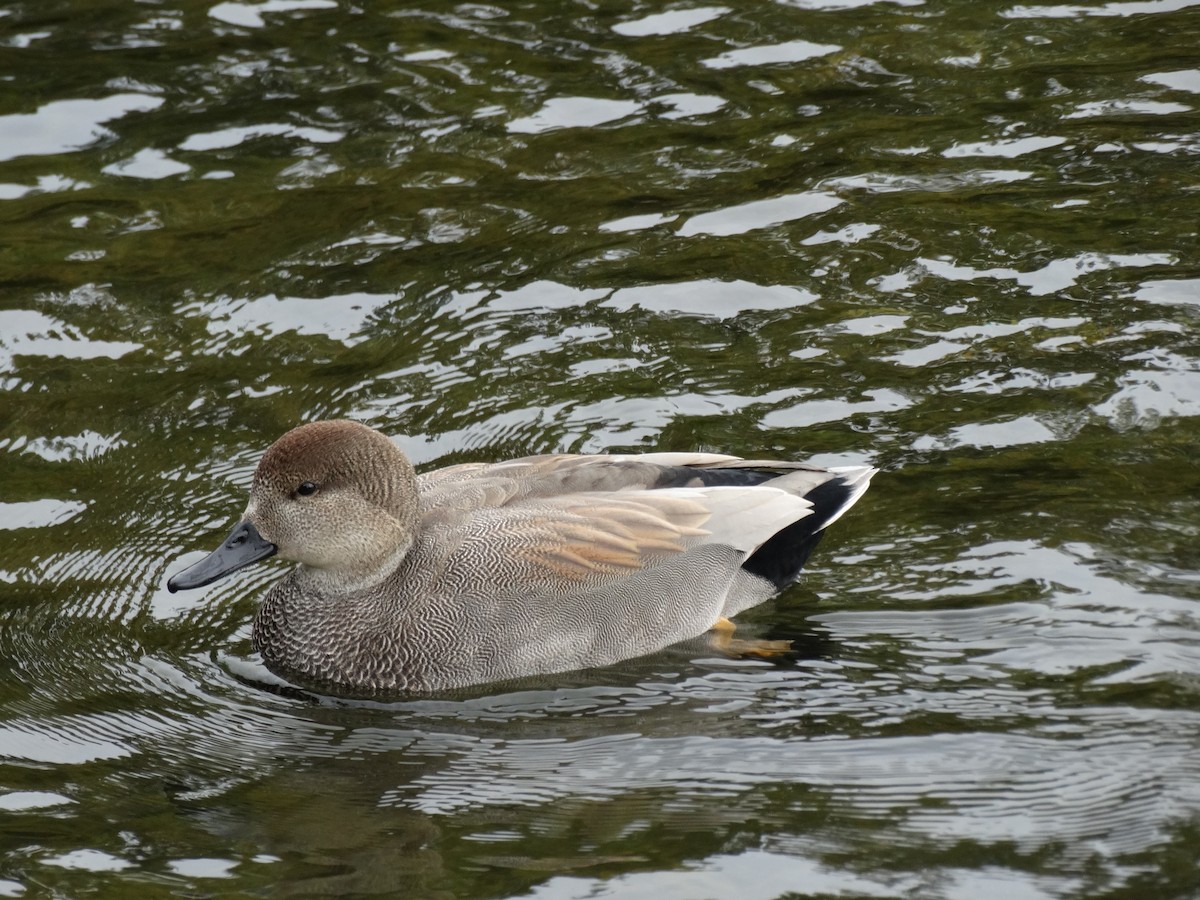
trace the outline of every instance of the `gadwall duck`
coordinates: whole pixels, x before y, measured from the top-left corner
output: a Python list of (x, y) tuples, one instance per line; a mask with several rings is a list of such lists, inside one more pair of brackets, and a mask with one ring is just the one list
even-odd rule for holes
[(824, 530), (860, 498), (875, 470), (867, 467), (821, 468), (797, 462), (752, 461), (709, 453), (653, 453), (641, 455), (552, 455), (454, 466), (419, 475), (391, 439), (363, 424), (342, 420), (316, 422), (293, 429), (267, 449), (255, 471), (245, 514), (221, 547), (168, 581), (170, 591), (200, 587), (275, 553), (300, 565), (269, 589), (253, 623), (253, 644), (269, 668), (281, 675), (361, 695), (442, 689), (609, 664), (698, 636), (791, 584)]

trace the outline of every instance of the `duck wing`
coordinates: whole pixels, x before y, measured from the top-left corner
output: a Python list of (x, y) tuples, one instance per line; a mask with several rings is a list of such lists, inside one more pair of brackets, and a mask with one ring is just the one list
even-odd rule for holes
[[(649, 454), (637, 456), (561, 456), (528, 458), (505, 463), (440, 470), (422, 488), (423, 526), (440, 546), (454, 548), (458, 571), (483, 559), (520, 579), (561, 580), (562, 586), (628, 576), (700, 546), (719, 546), (730, 551), (734, 568), (751, 559), (766, 543), (790, 529), (789, 539), (769, 555), (786, 559), (788, 546), (814, 536), (851, 506), (865, 489), (873, 470), (862, 468), (830, 470), (799, 463), (745, 460), (712, 454)], [(781, 587), (798, 574), (802, 558), (794, 566), (758, 564), (749, 570)]]
[(469, 463), (436, 470), (418, 476), (418, 487), (425, 510), (448, 506), (459, 509), (476, 509), (498, 506), (535, 497), (551, 497), (583, 492), (649, 490), (682, 487), (758, 485), (789, 471), (814, 472), (814, 485), (828, 477), (828, 471), (805, 463), (742, 459), (727, 455), (704, 453), (652, 453), (634, 455), (579, 455), (563, 454), (526, 457), (498, 463)]

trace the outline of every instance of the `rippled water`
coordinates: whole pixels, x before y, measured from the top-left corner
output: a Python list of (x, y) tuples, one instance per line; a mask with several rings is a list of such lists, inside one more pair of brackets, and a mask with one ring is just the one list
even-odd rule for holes
[[(1191, 0), (1051, 4), (838, 0), (720, 4), (221, 2), (50, 2), (0, 4), (0, 845), (0, 896), (364, 895), (565, 898), (996, 897), (1185, 897), (1200, 889), (1200, 240), (1200, 5)], [(389, 431), (421, 466), (555, 450), (704, 449), (882, 466), (871, 493), (831, 531), (801, 584), (742, 618), (749, 633), (794, 640), (798, 658), (778, 664), (723, 658), (701, 640), (607, 669), (382, 705), (315, 697), (276, 682), (249, 651), (248, 622), (278, 563), (248, 571), (198, 594), (168, 595), (164, 582), (229, 527), (261, 448), (301, 420), (351, 415)]]

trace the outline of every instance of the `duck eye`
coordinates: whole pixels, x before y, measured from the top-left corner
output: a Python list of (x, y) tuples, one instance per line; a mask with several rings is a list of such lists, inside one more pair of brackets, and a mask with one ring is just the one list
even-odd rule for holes
[(300, 484), (296, 490), (297, 495), (306, 497), (315, 494), (319, 487), (313, 482), (309, 481), (305, 481)]

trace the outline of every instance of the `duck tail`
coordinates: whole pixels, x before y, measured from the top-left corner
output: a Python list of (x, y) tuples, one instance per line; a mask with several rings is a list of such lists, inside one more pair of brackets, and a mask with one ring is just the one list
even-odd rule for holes
[[(810, 514), (784, 527), (756, 549), (742, 564), (743, 569), (771, 582), (780, 591), (796, 580), (827, 527), (843, 515), (867, 490), (871, 477), (879, 470), (869, 467), (835, 467), (828, 470), (829, 478), (805, 490), (802, 495), (813, 507)], [(788, 475), (771, 481), (770, 485), (788, 489)], [(804, 473), (806, 480), (811, 480), (811, 473)]]

